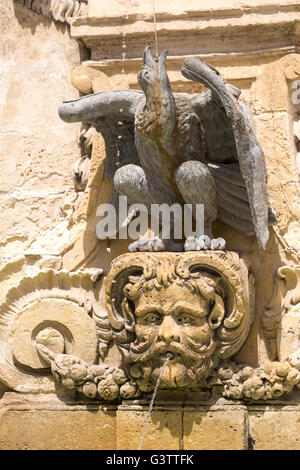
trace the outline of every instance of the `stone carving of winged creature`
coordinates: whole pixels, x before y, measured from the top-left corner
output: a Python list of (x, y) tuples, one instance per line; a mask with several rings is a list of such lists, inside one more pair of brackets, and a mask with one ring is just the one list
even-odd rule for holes
[[(149, 45), (144, 52), (144, 64), (137, 77), (142, 90), (107, 91), (62, 103), (59, 108), (60, 117), (67, 122), (85, 121), (91, 124), (104, 136), (106, 147), (106, 172), (112, 181), (111, 202), (118, 208), (118, 195), (126, 195), (129, 204), (142, 203), (150, 210), (151, 204), (175, 203), (204, 204), (204, 234), (198, 237), (193, 236), (186, 238), (184, 250), (215, 249), (224, 249), (225, 241), (221, 238), (212, 238), (211, 223), (218, 219), (249, 236), (256, 235), (260, 249), (265, 249), (269, 236), (268, 226), (276, 221), (274, 214), (268, 206), (266, 185), (267, 176), (263, 151), (256, 137), (250, 113), (247, 107), (238, 100), (240, 91), (225, 81), (219, 72), (198, 58), (186, 58), (181, 70), (184, 77), (203, 84), (209, 89), (201, 94), (172, 93), (166, 69), (167, 50), (156, 60), (152, 57)], [(130, 251), (145, 251), (174, 250), (175, 245), (157, 236), (151, 239), (134, 241), (129, 247)]]

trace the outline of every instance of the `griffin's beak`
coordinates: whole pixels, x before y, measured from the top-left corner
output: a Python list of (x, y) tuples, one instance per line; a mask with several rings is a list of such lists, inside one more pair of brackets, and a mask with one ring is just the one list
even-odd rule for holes
[(155, 62), (152, 56), (151, 51), (151, 47), (149, 46), (147, 46), (144, 51), (143, 56), (144, 65), (148, 66), (149, 67), (155, 67)]

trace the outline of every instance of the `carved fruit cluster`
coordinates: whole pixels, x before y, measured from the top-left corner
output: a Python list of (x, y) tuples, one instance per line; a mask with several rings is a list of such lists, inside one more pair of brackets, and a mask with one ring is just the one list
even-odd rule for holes
[(295, 386), (300, 390), (300, 373), (297, 367), (289, 361), (271, 362), (263, 367), (257, 369), (247, 366), (231, 363), (226, 364), (218, 369), (218, 377), (224, 385), (223, 397), (234, 399), (263, 400), (276, 399), (286, 393), (289, 393)]
[(107, 401), (112, 401), (121, 398), (127, 399), (136, 397), (139, 394), (137, 386), (133, 381), (129, 381), (123, 370), (115, 367), (111, 367), (103, 365), (93, 365), (89, 367), (84, 363), (73, 356), (62, 354), (51, 363), (51, 369), (54, 376), (64, 386), (70, 389), (75, 389), (82, 393), (89, 398), (95, 398), (99, 397)]
[(61, 383), (65, 387), (69, 389), (78, 391), (90, 398), (100, 398), (107, 401), (112, 401), (122, 398), (127, 399), (134, 398), (141, 395), (135, 382), (128, 379), (124, 371), (116, 367), (111, 367), (104, 365), (95, 365), (89, 366), (83, 361), (73, 355), (65, 354), (54, 354), (48, 350), (45, 346), (39, 345), (38, 350), (50, 365), (52, 373), (57, 382)]

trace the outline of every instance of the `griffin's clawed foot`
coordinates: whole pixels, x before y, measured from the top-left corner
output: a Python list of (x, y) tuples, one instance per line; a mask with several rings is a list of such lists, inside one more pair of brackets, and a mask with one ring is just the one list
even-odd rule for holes
[(141, 239), (134, 242), (129, 245), (129, 251), (132, 252), (143, 251), (151, 252), (164, 251), (166, 248), (163, 240), (157, 237), (149, 239)]
[(129, 252), (135, 252), (139, 251), (144, 252), (170, 251), (174, 252), (178, 251), (179, 252), (183, 251), (183, 242), (176, 242), (172, 240), (161, 239), (160, 237), (154, 237), (150, 239), (141, 239), (134, 242), (129, 245)]
[(185, 240), (184, 250), (187, 251), (211, 250), (224, 250), (225, 248), (226, 243), (224, 239), (220, 237), (215, 239), (212, 239), (206, 235), (203, 235), (199, 237), (190, 236)]

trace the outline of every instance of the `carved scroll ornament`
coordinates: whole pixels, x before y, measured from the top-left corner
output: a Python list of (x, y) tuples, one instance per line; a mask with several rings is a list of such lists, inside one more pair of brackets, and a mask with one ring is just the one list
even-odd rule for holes
[[(289, 354), (297, 351), (300, 347), (300, 264), (293, 266), (282, 266), (278, 269), (274, 284), (274, 290), (271, 298), (268, 304), (267, 308), (262, 317), (262, 329), (270, 359), (274, 360), (278, 358), (281, 360), (285, 360)], [(286, 342), (286, 335), (290, 336)]]
[(102, 270), (86, 271), (71, 273), (46, 269), (31, 276), (27, 275), (21, 280), (18, 286), (10, 290), (5, 301), (0, 307), (0, 381), (13, 390), (24, 392), (44, 392), (55, 391), (55, 382), (52, 376), (47, 373), (50, 367), (37, 351), (36, 344), (42, 344), (56, 354), (73, 354), (79, 359), (90, 365), (94, 364), (98, 356), (104, 357), (111, 338), (107, 316), (95, 299), (94, 292), (94, 283)]

